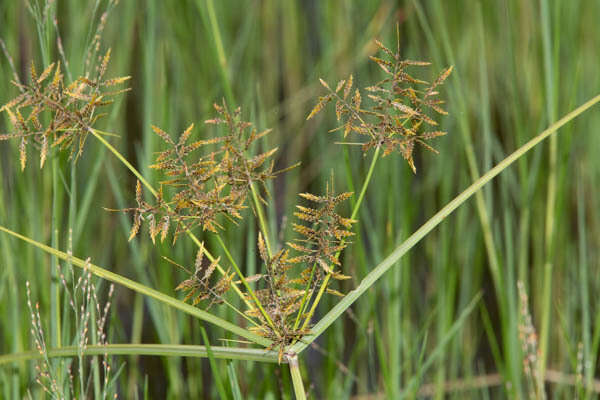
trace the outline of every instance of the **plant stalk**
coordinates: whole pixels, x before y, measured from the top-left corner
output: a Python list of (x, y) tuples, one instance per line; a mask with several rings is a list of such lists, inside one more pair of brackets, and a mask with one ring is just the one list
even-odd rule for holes
[(256, 210), (259, 221), (260, 226), (264, 236), (265, 244), (269, 258), (272, 257), (272, 254), (269, 235), (265, 217), (256, 188), (253, 182), (251, 182), (250, 185), (252, 195)]
[(297, 355), (287, 357), (291, 375), (295, 396), (297, 400), (305, 400), (306, 398), (303, 381), (299, 367)]

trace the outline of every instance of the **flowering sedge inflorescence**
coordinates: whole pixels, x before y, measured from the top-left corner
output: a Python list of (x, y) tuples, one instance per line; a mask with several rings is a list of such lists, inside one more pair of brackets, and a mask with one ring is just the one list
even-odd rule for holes
[[(138, 234), (142, 219), (147, 219), (152, 240), (160, 233), (162, 241), (166, 238), (171, 222), (175, 225), (173, 238), (175, 242), (180, 233), (200, 226), (205, 230), (216, 233), (222, 226), (218, 220), (218, 216), (223, 216), (234, 222), (242, 218), (240, 212), (245, 208), (251, 184), (259, 183), (266, 188), (266, 181), (275, 177), (278, 172), (274, 172), (272, 157), (277, 147), (255, 156), (248, 156), (249, 149), (256, 141), (268, 134), (270, 130), (259, 132), (249, 123), (240, 119), (240, 107), (231, 113), (226, 105), (221, 106), (214, 104), (219, 117), (205, 123), (225, 125), (228, 131), (227, 135), (204, 140), (189, 142), (194, 125), (190, 125), (181, 135), (176, 142), (160, 128), (153, 126), (154, 132), (164, 140), (169, 147), (166, 151), (159, 152), (151, 168), (162, 171), (168, 179), (161, 182), (161, 187), (155, 205), (143, 201), (141, 183), (137, 183), (136, 194), (137, 207), (124, 210), (134, 213), (134, 224), (131, 231), (130, 240)], [(163, 187), (167, 188), (171, 195), (165, 199)], [(200, 155), (200, 150), (206, 150)]]
[[(251, 156), (251, 145), (271, 131), (258, 131), (241, 118), (241, 109), (230, 111), (225, 103), (214, 106), (218, 116), (205, 123), (224, 126), (227, 134), (213, 138), (191, 141), (192, 125), (175, 141), (165, 131), (152, 127), (168, 146), (167, 150), (158, 153), (155, 163), (151, 167), (163, 172), (168, 179), (162, 181), (155, 204), (143, 200), (142, 185), (138, 182), (136, 192), (137, 207), (123, 210), (133, 212), (134, 220), (130, 238), (137, 236), (143, 220), (147, 220), (152, 241), (158, 234), (163, 241), (174, 223), (173, 240), (181, 233), (197, 227), (216, 234), (224, 228), (219, 219), (239, 221), (255, 182), (266, 192), (266, 182), (280, 173), (273, 171), (275, 148)], [(311, 316), (309, 304), (316, 292), (323, 291), (338, 295), (343, 294), (327, 286), (327, 277), (340, 280), (351, 278), (341, 272), (340, 252), (347, 246), (355, 220), (340, 216), (335, 210), (341, 203), (352, 197), (352, 193), (333, 193), (333, 179), (324, 196), (301, 192), (299, 196), (315, 205), (298, 205), (295, 214), (299, 221), (292, 226), (299, 237), (287, 243), (286, 247), (272, 252), (262, 233), (258, 238), (258, 253), (264, 265), (262, 273), (249, 277), (239, 277), (247, 285), (243, 296), (248, 308), (244, 313), (255, 323), (250, 329), (269, 338), (283, 351), (284, 347), (308, 332), (306, 328)], [(365, 139), (361, 143), (364, 153), (372, 148), (382, 148), (384, 156), (398, 151), (415, 171), (413, 152), (416, 143), (430, 150), (436, 151), (425, 142), (446, 133), (426, 128), (438, 125), (428, 113), (446, 114), (437, 90), (453, 70), (447, 68), (431, 83), (413, 77), (407, 70), (413, 67), (424, 67), (430, 63), (400, 59), (399, 50), (395, 54), (377, 41), (377, 44), (390, 60), (371, 57), (387, 75), (385, 79), (365, 89), (370, 106), (365, 108), (360, 90), (354, 88), (352, 76), (338, 83), (335, 90), (331, 90), (326, 82), (320, 81), (331, 92), (322, 97), (309, 115), (308, 120), (322, 110), (327, 103), (335, 101), (337, 118), (346, 138), (352, 131)], [(195, 304), (205, 300), (211, 305), (224, 302), (226, 293), (235, 281), (235, 274), (219, 268), (219, 258), (205, 264), (202, 247), (197, 256), (194, 271), (176, 288), (187, 293), (185, 299)], [(215, 273), (218, 269), (222, 273), (219, 278)]]
[[(207, 307), (221, 303), (233, 306), (225, 299), (231, 287), (243, 282), (244, 291), (234, 287), (247, 306), (243, 316), (252, 323), (250, 329), (272, 340), (280, 348), (280, 358), (286, 346), (308, 333), (310, 319), (323, 293), (343, 294), (328, 287), (329, 278), (340, 280), (351, 278), (343, 273), (340, 253), (347, 246), (355, 219), (340, 216), (336, 210), (352, 193), (335, 194), (332, 181), (323, 195), (304, 193), (298, 195), (312, 205), (298, 205), (294, 214), (299, 220), (292, 227), (299, 236), (282, 248), (271, 248), (261, 214), (261, 204), (268, 204), (267, 182), (290, 168), (274, 172), (274, 156), (278, 148), (256, 151), (270, 130), (259, 131), (241, 118), (241, 108), (232, 110), (224, 103), (215, 107), (217, 117), (204, 122), (224, 128), (225, 135), (199, 140), (192, 139), (194, 124), (190, 125), (176, 140), (155, 125), (152, 130), (163, 139), (168, 148), (158, 153), (152, 167), (165, 175), (158, 191), (151, 190), (157, 199), (145, 201), (141, 181), (137, 182), (135, 193), (137, 206), (120, 210), (134, 214), (129, 241), (139, 233), (143, 221), (147, 221), (149, 233), (153, 243), (158, 235), (163, 242), (171, 233), (174, 244), (181, 233), (189, 233), (195, 228), (218, 235), (224, 228), (223, 220), (240, 222), (246, 208), (252, 207), (259, 218), (263, 232), (257, 238), (257, 252), (264, 265), (262, 273), (246, 278), (227, 253), (235, 273), (221, 267), (219, 258), (212, 258), (201, 245), (189, 277), (177, 286), (194, 305), (207, 300)], [(429, 113), (446, 114), (437, 91), (453, 70), (447, 68), (431, 83), (413, 77), (407, 70), (430, 65), (426, 62), (401, 60), (399, 50), (394, 53), (380, 43), (376, 42), (388, 59), (371, 57), (387, 75), (383, 80), (362, 90), (367, 93), (365, 102), (359, 89), (354, 87), (353, 77), (340, 81), (333, 90), (324, 80), (320, 82), (330, 92), (322, 97), (306, 119), (312, 118), (331, 102), (335, 103), (336, 116), (345, 139), (351, 133), (360, 137), (363, 153), (373, 148), (382, 149), (384, 156), (398, 151), (416, 172), (412, 153), (416, 143), (434, 151), (426, 142), (446, 133), (435, 129), (437, 123)], [(81, 155), (87, 134), (94, 131), (92, 127), (100, 116), (96, 108), (110, 104), (112, 97), (125, 90), (107, 91), (111, 87), (122, 83), (130, 77), (103, 79), (111, 56), (109, 51), (100, 61), (95, 79), (79, 78), (68, 86), (64, 84), (60, 64), (52, 64), (39, 75), (32, 66), (30, 85), (14, 82), (22, 93), (3, 107), (13, 126), (14, 132), (0, 136), (0, 140), (15, 138), (20, 140), (21, 168), (25, 167), (28, 143), (32, 141), (40, 145), (40, 165), (44, 164), (50, 145), (70, 149), (72, 158), (76, 159)]]
[(378, 41), (374, 41), (389, 59), (370, 57), (385, 73), (386, 77), (374, 85), (363, 88), (372, 104), (365, 106), (361, 92), (357, 87), (353, 92), (353, 76), (339, 82), (333, 91), (325, 81), (321, 80), (321, 84), (330, 92), (321, 98), (306, 119), (311, 119), (330, 102), (335, 102), (336, 116), (340, 126), (332, 131), (343, 130), (344, 140), (352, 131), (362, 139), (362, 148), (364, 153), (373, 148), (382, 147), (384, 156), (398, 151), (408, 163), (412, 170), (416, 172), (413, 156), (414, 144), (418, 144), (429, 150), (438, 152), (425, 142), (446, 134), (443, 130), (430, 130), (439, 124), (427, 113), (431, 111), (443, 115), (448, 114), (442, 107), (444, 101), (438, 98), (438, 89), (452, 72), (452, 66), (446, 69), (431, 83), (415, 78), (408, 72), (408, 68), (430, 66), (429, 62), (406, 60), (401, 59), (399, 46), (395, 53)]
[(19, 144), (21, 170), (25, 168), (27, 160), (27, 147), (31, 142), (40, 148), (40, 167), (43, 167), (50, 147), (58, 146), (61, 150), (70, 149), (70, 157), (76, 160), (81, 156), (87, 136), (96, 122), (106, 114), (97, 112), (99, 108), (111, 104), (115, 96), (130, 89), (120, 89), (112, 90), (114, 86), (124, 83), (130, 77), (122, 77), (110, 79), (104, 78), (110, 58), (110, 49), (101, 60), (93, 78), (81, 77), (69, 84), (65, 84), (60, 63), (52, 63), (38, 75), (33, 61), (30, 68), (30, 83), (26, 84), (16, 80), (12, 82), (20, 91), (19, 95), (4, 105), (0, 109), (8, 114), (13, 131), (7, 134), (0, 134), (0, 140), (17, 139)]

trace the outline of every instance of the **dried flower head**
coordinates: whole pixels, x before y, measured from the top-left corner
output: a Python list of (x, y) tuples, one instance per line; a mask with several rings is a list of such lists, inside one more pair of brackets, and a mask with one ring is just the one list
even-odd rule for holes
[(202, 246), (198, 251), (195, 262), (195, 269), (193, 273), (190, 273), (190, 278), (180, 283), (175, 289), (187, 292), (183, 301), (192, 301), (193, 306), (204, 300), (211, 300), (206, 309), (210, 308), (214, 304), (219, 304), (223, 302), (223, 296), (230, 289), (234, 274), (230, 273), (227, 270), (220, 278), (215, 280), (213, 276), (219, 262), (219, 257), (207, 265), (204, 265), (204, 251)]
[(25, 168), (27, 160), (27, 146), (32, 142), (40, 147), (40, 168), (44, 165), (50, 147), (58, 146), (61, 150), (70, 149), (70, 158), (76, 159), (81, 156), (87, 136), (94, 125), (104, 114), (98, 112), (98, 108), (113, 103), (113, 97), (129, 89), (112, 90), (114, 86), (124, 83), (129, 77), (103, 79), (110, 59), (110, 49), (102, 59), (94, 78), (80, 77), (67, 86), (64, 82), (64, 77), (59, 63), (53, 63), (38, 75), (34, 63), (30, 64), (30, 84), (13, 81), (21, 93), (3, 106), (0, 110), (6, 112), (13, 128), (13, 132), (0, 135), (0, 140), (16, 139), (20, 141), (19, 148), (21, 169)]
[[(258, 242), (258, 246), (260, 257), (264, 264), (265, 268), (265, 273), (259, 276), (264, 283), (264, 289), (260, 289), (256, 293), (260, 302), (273, 322), (276, 330), (279, 335), (289, 330), (291, 326), (291, 319), (294, 312), (297, 311), (300, 305), (300, 299), (304, 292), (296, 288), (288, 275), (293, 266), (290, 262), (288, 250), (282, 249), (270, 257), (267, 252), (264, 240), (261, 233), (259, 235)], [(260, 328), (256, 329), (257, 333), (267, 336), (276, 335), (264, 319), (263, 315), (255, 308), (245, 312), (250, 316), (259, 318), (263, 324)]]
[(341, 216), (334, 211), (338, 205), (351, 197), (352, 193), (347, 192), (335, 195), (328, 185), (325, 196), (318, 196), (308, 193), (298, 194), (303, 198), (319, 205), (318, 209), (297, 205), (297, 211), (293, 214), (300, 220), (308, 223), (308, 225), (293, 223), (294, 232), (298, 233), (303, 237), (292, 242), (288, 242), (288, 246), (301, 253), (289, 261), (295, 263), (303, 263), (308, 266), (302, 273), (302, 277), (307, 283), (313, 266), (317, 264), (321, 267), (317, 271), (316, 279), (313, 280), (313, 285), (317, 285), (321, 282), (323, 274), (321, 270), (335, 279), (341, 280), (350, 278), (334, 270), (334, 266), (341, 266), (338, 258), (339, 254), (348, 244), (347, 239), (354, 234), (350, 230), (355, 220)]
[[(203, 230), (215, 232), (222, 227), (217, 217), (222, 216), (234, 222), (242, 218), (241, 212), (244, 208), (252, 185), (260, 184), (266, 189), (265, 182), (283, 171), (274, 172), (272, 157), (277, 150), (276, 148), (254, 155), (250, 154), (251, 146), (259, 139), (268, 134), (271, 130), (259, 132), (253, 128), (251, 123), (241, 120), (241, 108), (231, 113), (225, 104), (221, 106), (214, 104), (219, 117), (205, 123), (225, 125), (228, 134), (210, 139), (189, 142), (193, 128), (193, 124), (186, 129), (176, 142), (165, 132), (154, 125), (153, 129), (170, 147), (166, 150), (158, 153), (155, 163), (151, 167), (164, 173), (169, 179), (162, 181), (156, 204), (151, 204), (142, 200), (142, 190), (139, 181), (136, 190), (137, 207), (123, 210), (134, 213), (134, 222), (130, 236), (131, 240), (139, 231), (142, 219), (149, 219), (149, 228), (152, 241), (160, 232), (162, 241), (166, 237), (170, 223), (174, 221), (176, 225), (173, 237), (174, 242), (180, 233), (201, 226)], [(163, 186), (168, 188), (169, 198), (164, 198)], [(197, 154), (200, 149), (205, 150), (202, 154)]]
[(386, 74), (386, 78), (374, 85), (364, 88), (372, 104), (365, 108), (359, 88), (353, 89), (353, 77), (340, 81), (334, 91), (325, 81), (320, 80), (322, 85), (330, 92), (321, 98), (306, 119), (310, 119), (324, 108), (328, 103), (335, 101), (336, 116), (340, 126), (332, 131), (343, 130), (345, 139), (351, 131), (365, 139), (361, 142), (363, 153), (374, 147), (382, 147), (384, 156), (396, 151), (400, 153), (407, 161), (412, 170), (416, 172), (413, 156), (414, 144), (419, 144), (429, 150), (438, 152), (425, 142), (446, 134), (446, 132), (426, 129), (435, 127), (439, 124), (428, 114), (432, 111), (436, 114), (448, 114), (442, 107), (444, 101), (437, 98), (439, 94), (438, 87), (443, 84), (452, 71), (452, 67), (447, 68), (431, 83), (416, 78), (409, 73), (410, 68), (430, 66), (428, 62), (405, 60), (401, 59), (399, 48), (394, 53), (377, 40), (376, 45), (385, 53), (386, 58), (370, 57)]

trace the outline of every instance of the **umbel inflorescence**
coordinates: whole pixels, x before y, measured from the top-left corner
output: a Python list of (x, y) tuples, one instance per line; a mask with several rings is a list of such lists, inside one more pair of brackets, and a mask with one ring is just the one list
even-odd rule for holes
[(11, 133), (0, 135), (0, 140), (17, 139), (19, 144), (21, 170), (25, 168), (27, 160), (27, 147), (31, 144), (37, 145), (40, 152), (40, 167), (43, 167), (50, 148), (56, 146), (62, 150), (69, 149), (71, 158), (77, 159), (81, 156), (87, 136), (97, 121), (107, 114), (99, 112), (102, 107), (112, 104), (115, 96), (130, 89), (112, 89), (126, 81), (131, 77), (123, 77), (108, 79), (104, 78), (110, 58), (110, 49), (101, 60), (93, 78), (81, 77), (69, 84), (65, 83), (60, 63), (52, 63), (38, 75), (34, 63), (31, 64), (28, 85), (15, 79), (13, 83), (20, 91), (19, 95), (4, 105), (0, 110), (7, 113), (13, 129)]
[[(161, 186), (156, 203), (150, 204), (142, 200), (141, 183), (137, 184), (136, 195), (137, 207), (125, 210), (134, 213), (134, 223), (130, 236), (131, 240), (138, 232), (143, 218), (149, 220), (149, 230), (152, 241), (160, 233), (162, 241), (166, 236), (170, 226), (174, 224), (173, 238), (174, 242), (181, 233), (199, 226), (204, 230), (216, 233), (222, 226), (217, 217), (222, 216), (234, 222), (242, 218), (241, 212), (245, 207), (252, 185), (259, 184), (266, 189), (266, 182), (283, 171), (273, 172), (273, 155), (278, 149), (274, 148), (254, 156), (249, 155), (250, 148), (258, 140), (268, 134), (270, 130), (258, 132), (249, 122), (242, 121), (240, 107), (231, 113), (226, 104), (221, 105), (214, 105), (218, 114), (217, 118), (205, 121), (209, 124), (224, 125), (228, 134), (208, 139), (189, 142), (194, 124), (188, 127), (176, 142), (160, 128), (153, 126), (153, 131), (167, 143), (168, 149), (158, 153), (154, 164), (149, 167), (163, 172), (167, 179), (160, 182)], [(162, 188), (166, 188), (170, 195), (166, 199)]]
[[(353, 197), (353, 193), (336, 194), (333, 189), (333, 177), (324, 194), (300, 193), (303, 204), (297, 206), (293, 230), (297, 236), (281, 246), (271, 244), (261, 207), (269, 204), (268, 182), (289, 169), (274, 171), (274, 158), (277, 148), (264, 148), (262, 140), (271, 130), (259, 131), (249, 122), (243, 120), (240, 107), (232, 110), (224, 103), (215, 107), (216, 117), (205, 122), (226, 132), (213, 138), (193, 139), (193, 123), (176, 139), (155, 125), (152, 130), (165, 141), (166, 149), (158, 153), (151, 167), (165, 175), (157, 191), (140, 178), (135, 193), (136, 206), (122, 210), (134, 215), (129, 241), (136, 237), (145, 221), (152, 241), (159, 237), (163, 242), (170, 234), (173, 244), (182, 233), (188, 234), (200, 244), (193, 268), (187, 270), (190, 276), (175, 288), (185, 293), (185, 300), (209, 308), (214, 304), (226, 304), (248, 320), (250, 330), (268, 338), (279, 348), (281, 358), (286, 347), (309, 332), (312, 315), (324, 293), (344, 296), (340, 292), (329, 287), (331, 280), (348, 280), (340, 256), (348, 244), (363, 195), (363, 189), (350, 217), (341, 215), (338, 210), (341, 204)], [(385, 155), (399, 152), (415, 172), (413, 153), (416, 144), (435, 151), (427, 142), (446, 133), (437, 129), (436, 115), (446, 114), (438, 91), (453, 69), (445, 69), (430, 83), (414, 76), (412, 71), (430, 65), (426, 62), (401, 59), (399, 49), (394, 53), (377, 41), (384, 58), (370, 57), (385, 74), (384, 79), (361, 90), (355, 87), (352, 74), (333, 88), (321, 80), (328, 93), (321, 97), (306, 119), (311, 119), (330, 103), (334, 104), (337, 119), (345, 141), (350, 134), (358, 136), (363, 153), (376, 148), (374, 163), (380, 151)], [(112, 90), (113, 86), (124, 83), (129, 77), (104, 79), (110, 56), (110, 51), (100, 61), (94, 78), (83, 77), (66, 86), (59, 64), (52, 64), (38, 75), (32, 64), (29, 84), (14, 81), (21, 93), (0, 109), (9, 115), (14, 132), (0, 135), (0, 140), (19, 139), (21, 167), (26, 165), (28, 144), (32, 142), (40, 146), (40, 162), (42, 166), (52, 145), (69, 150), (73, 160), (81, 156), (87, 135), (101, 133), (92, 127), (102, 115), (98, 109), (111, 103), (113, 97), (127, 89)], [(264, 268), (254, 276), (244, 276), (219, 236), (229, 221), (235, 224), (247, 214), (250, 207), (259, 220), (261, 229), (257, 239), (257, 254)], [(227, 257), (228, 265), (223, 269), (221, 258), (214, 258), (192, 233), (197, 228), (217, 236)], [(239, 311), (230, 299), (231, 287), (246, 306), (246, 310)], [(142, 183), (148, 186), (155, 199), (145, 200)], [(370, 178), (369, 173), (363, 185), (365, 191)]]
[[(243, 299), (248, 307), (244, 314), (252, 323), (249, 329), (269, 338), (281, 349), (308, 332), (310, 319), (322, 292), (344, 295), (328, 286), (331, 278), (341, 280), (351, 278), (343, 273), (340, 254), (349, 243), (355, 219), (341, 216), (336, 210), (340, 204), (352, 197), (353, 193), (334, 193), (332, 180), (323, 196), (306, 193), (298, 195), (309, 204), (298, 205), (294, 214), (298, 220), (292, 227), (298, 236), (276, 251), (270, 249), (264, 232), (259, 234), (256, 248), (264, 267), (260, 274), (244, 278), (234, 264), (237, 274), (219, 268), (219, 259), (203, 263), (203, 247), (198, 253), (193, 273), (176, 288), (186, 292), (186, 299), (196, 304), (206, 299), (208, 306), (225, 302), (226, 294), (238, 278), (245, 284)], [(139, 232), (142, 220), (147, 220), (150, 235), (153, 241), (158, 234), (164, 240), (173, 224), (173, 238), (197, 227), (218, 235), (224, 227), (222, 220), (240, 221), (257, 184), (266, 194), (266, 182), (281, 172), (273, 172), (275, 149), (260, 150), (254, 155), (252, 145), (271, 131), (259, 131), (241, 119), (241, 109), (231, 110), (224, 104), (215, 106), (217, 116), (205, 123), (224, 126), (226, 135), (202, 140), (191, 140), (193, 124), (176, 141), (156, 126), (152, 129), (167, 143), (168, 149), (159, 153), (152, 167), (163, 172), (165, 176), (155, 202), (151, 204), (143, 199), (142, 187), (139, 181), (136, 190), (137, 207), (124, 209), (135, 216), (130, 239)], [(360, 89), (354, 87), (353, 77), (340, 81), (333, 91), (326, 82), (320, 80), (329, 93), (322, 97), (309, 115), (309, 120), (331, 102), (335, 103), (337, 119), (345, 138), (352, 133), (363, 139), (361, 145), (364, 153), (373, 148), (381, 149), (384, 156), (396, 151), (406, 159), (412, 170), (416, 171), (413, 155), (415, 143), (435, 152), (427, 141), (446, 133), (436, 129), (437, 123), (432, 114), (446, 114), (438, 90), (453, 69), (447, 68), (431, 83), (414, 77), (410, 69), (430, 66), (428, 62), (401, 60), (399, 50), (395, 53), (376, 41), (387, 59), (370, 57), (384, 71), (386, 78), (362, 91), (368, 93), (364, 102)], [(261, 204), (268, 204), (261, 196), (251, 207), (258, 213)]]
[(446, 132), (434, 129), (439, 124), (428, 113), (443, 115), (448, 114), (442, 107), (444, 101), (438, 98), (439, 93), (438, 89), (452, 72), (452, 66), (443, 71), (432, 83), (417, 78), (407, 71), (411, 68), (430, 66), (429, 62), (406, 60), (401, 59), (399, 47), (395, 53), (378, 41), (374, 41), (388, 58), (369, 57), (384, 71), (386, 77), (374, 85), (365, 87), (363, 91), (371, 101), (371, 105), (365, 106), (363, 96), (358, 88), (353, 90), (353, 76), (339, 82), (333, 91), (325, 81), (319, 81), (330, 92), (321, 98), (306, 119), (310, 119), (318, 113), (330, 102), (335, 102), (336, 116), (340, 126), (332, 131), (343, 130), (344, 140), (352, 132), (359, 136), (364, 153), (373, 148), (382, 148), (384, 157), (393, 152), (399, 152), (408, 163), (412, 170), (416, 172), (413, 156), (414, 144), (418, 144), (429, 150), (436, 152), (426, 141), (446, 134)]

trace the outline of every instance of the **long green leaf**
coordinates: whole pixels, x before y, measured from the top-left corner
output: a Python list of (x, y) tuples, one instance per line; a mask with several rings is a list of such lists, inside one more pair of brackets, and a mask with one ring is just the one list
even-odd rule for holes
[[(260, 345), (269, 346), (271, 341), (205, 311), (201, 310), (175, 298), (171, 297), (137, 282), (102, 268), (93, 264), (89, 263), (89, 268), (90, 272), (99, 277), (129, 288), (144, 295), (155, 299), (165, 304), (185, 312), (197, 318), (211, 323)], [(0, 225), (0, 230), (29, 243), (45, 251), (46, 252), (82, 268), (86, 265), (85, 261), (67, 254), (10, 230)]]
[(439, 211), (400, 245), (367, 275), (355, 289), (350, 292), (319, 321), (312, 329), (311, 334), (306, 336), (300, 341), (291, 346), (288, 350), (294, 353), (299, 353), (307, 347), (362, 295), (366, 291), (405, 254), (449, 215), (485, 185), (523, 155), (560, 128), (581, 114), (600, 101), (600, 95), (597, 95), (563, 117), (515, 151), (486, 173)]
[[(208, 352), (206, 346), (192, 345), (150, 344), (109, 344), (107, 345), (87, 345), (84, 351), (84, 355), (88, 356), (109, 354), (107, 355), (132, 355), (155, 356), (182, 357), (208, 357)], [(258, 349), (212, 346), (210, 348), (213, 357), (221, 359), (230, 359), (265, 362), (278, 362), (278, 353), (268, 350)], [(40, 359), (45, 356), (37, 350), (3, 355), (0, 355), (0, 365), (31, 360)], [(69, 346), (55, 349), (47, 349), (47, 357), (77, 357), (79, 350), (77, 346)]]

